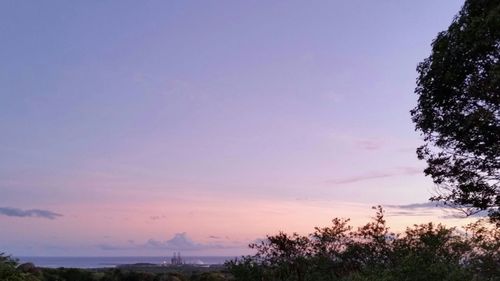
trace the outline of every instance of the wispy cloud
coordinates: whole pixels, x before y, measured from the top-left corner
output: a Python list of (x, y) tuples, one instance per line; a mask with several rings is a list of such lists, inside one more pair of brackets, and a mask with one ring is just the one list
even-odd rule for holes
[[(455, 207), (441, 202), (434, 202), (430, 201), (423, 203), (415, 203), (403, 205), (385, 205), (384, 207), (388, 208), (388, 216), (437, 216), (442, 219), (459, 219), (469, 217), (487, 217), (487, 211), (476, 212), (469, 216), (467, 216), (465, 212), (459, 207)], [(462, 208), (465, 210), (468, 208)]]
[(388, 210), (388, 215), (391, 216), (430, 216), (442, 214), (445, 208), (450, 208), (441, 202), (435, 202), (429, 201), (431, 202), (417, 203), (408, 204), (400, 205), (384, 205)]
[(390, 211), (386, 214), (389, 216), (411, 216), (415, 217), (420, 216), (430, 216), (434, 215), (434, 212), (430, 211), (417, 211), (419, 212), (411, 211)]
[(384, 142), (380, 140), (376, 139), (358, 139), (360, 140), (355, 140), (354, 143), (357, 148), (365, 150), (378, 150), (383, 148), (384, 144)]
[(347, 184), (352, 183), (369, 180), (376, 179), (385, 178), (394, 176), (394, 174), (381, 172), (372, 172), (364, 174), (350, 177), (340, 178), (328, 181), (330, 182), (328, 183), (339, 184)]
[(337, 184), (348, 184), (357, 182), (377, 179), (408, 175), (422, 174), (423, 169), (415, 167), (399, 167), (388, 171), (374, 171), (367, 173), (344, 178), (340, 178), (328, 181), (328, 183)]
[(385, 205), (385, 207), (398, 209), (409, 210), (415, 210), (426, 209), (433, 208), (431, 209), (438, 208), (449, 208), (448, 206), (441, 202), (435, 202), (429, 201), (431, 202), (419, 203), (415, 203), (403, 205)]
[(348, 145), (354, 148), (361, 150), (371, 150), (371, 151), (383, 149), (387, 144), (383, 139), (374, 137), (363, 137), (352, 135), (340, 133), (334, 135), (333, 138), (336, 143)]
[(404, 150), (405, 152), (414, 151), (415, 149), (420, 143), (413, 139), (409, 139), (401, 138), (394, 136), (390, 135), (374, 136), (369, 136), (356, 134), (352, 134), (343, 132), (336, 132), (331, 135), (331, 137), (336, 144), (346, 145), (358, 150), (376, 151), (383, 150), (387, 150), (400, 151)]
[(6, 207), (0, 207), (0, 215), (2, 215), (12, 217), (33, 217), (44, 218), (52, 220), (62, 216), (64, 215), (57, 213), (51, 211), (38, 209), (34, 209), (24, 210), (16, 208)]
[(167, 217), (164, 215), (160, 216), (156, 215), (148, 217), (152, 220), (157, 220), (164, 219)]

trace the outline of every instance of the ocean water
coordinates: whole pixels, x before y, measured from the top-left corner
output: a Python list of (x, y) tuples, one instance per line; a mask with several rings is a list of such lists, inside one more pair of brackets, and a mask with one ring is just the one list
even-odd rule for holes
[[(63, 267), (68, 268), (96, 268), (115, 267), (119, 265), (141, 263), (161, 264), (164, 262), (170, 263), (171, 257), (163, 257), (153, 256), (149, 257), (145, 256), (138, 256), (134, 257), (17, 257), (21, 263), (30, 262), (40, 267), (55, 268)], [(198, 264), (211, 265), (222, 264), (226, 261), (237, 257), (202, 256), (185, 256), (187, 257), (182, 257), (185, 263), (190, 264)]]

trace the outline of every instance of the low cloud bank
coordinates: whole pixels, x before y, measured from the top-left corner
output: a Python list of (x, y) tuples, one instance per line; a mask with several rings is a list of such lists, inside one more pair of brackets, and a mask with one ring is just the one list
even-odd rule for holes
[(205, 243), (197, 242), (193, 240), (188, 236), (186, 232), (181, 233), (176, 233), (171, 239), (163, 241), (158, 240), (154, 239), (149, 239), (146, 243), (140, 244), (136, 244), (132, 242), (127, 245), (119, 246), (104, 244), (98, 245), (99, 248), (103, 250), (124, 250), (143, 249), (162, 250), (185, 251), (194, 251), (212, 249), (224, 249), (237, 248), (243, 245), (229, 244), (217, 242)]

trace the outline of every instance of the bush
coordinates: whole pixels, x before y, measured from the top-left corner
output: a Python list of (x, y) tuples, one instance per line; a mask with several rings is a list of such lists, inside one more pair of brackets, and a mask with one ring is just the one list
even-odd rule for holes
[(316, 228), (314, 232), (306, 236), (295, 234), (290, 235), (281, 232), (257, 244), (249, 245), (257, 251), (255, 255), (243, 257), (226, 263), (229, 271), (236, 281), (264, 280), (283, 281), (361, 280), (414, 281), (425, 281), (500, 280), (500, 229), (484, 221), (479, 221), (466, 227), (464, 232), (438, 224), (430, 223), (408, 227), (404, 233), (396, 234), (389, 231), (384, 218), (384, 211), (380, 206), (375, 208), (376, 213), (371, 222), (355, 230), (348, 224), (349, 220), (336, 218), (330, 227)]

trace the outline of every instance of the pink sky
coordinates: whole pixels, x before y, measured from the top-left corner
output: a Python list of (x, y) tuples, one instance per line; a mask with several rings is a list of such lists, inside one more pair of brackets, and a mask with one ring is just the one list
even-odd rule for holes
[(0, 3), (0, 37), (7, 38), (1, 48), (0, 95), (0, 250), (17, 255), (105, 255), (168, 255), (179, 250), (188, 255), (234, 255), (248, 252), (247, 243), (279, 231), (309, 233), (316, 226), (327, 226), (333, 217), (350, 217), (355, 226), (367, 221), (372, 214), (371, 205), (388, 205), (389, 224), (398, 230), (412, 223), (440, 220), (452, 225), (464, 223), (424, 204), (433, 193), (433, 183), (421, 173), (425, 165), (416, 159), (415, 148), (422, 143), (411, 122), (409, 111), (415, 104), (416, 64), (430, 54), (430, 41), (449, 24), (463, 1), (425, 1), (286, 1), (254, 1), (190, 2), (150, 1), (146, 4), (132, 1), (82, 1), (77, 3), (28, 1)]

